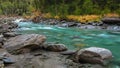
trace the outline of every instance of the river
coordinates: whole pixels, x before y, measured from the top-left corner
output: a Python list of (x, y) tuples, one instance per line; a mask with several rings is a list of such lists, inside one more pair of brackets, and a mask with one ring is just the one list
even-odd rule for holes
[(62, 43), (64, 44), (71, 50), (77, 49), (85, 47), (92, 47), (90, 46), (101, 47), (106, 48), (112, 51), (114, 58), (115, 61), (114, 66), (115, 64), (114, 68), (120, 68), (120, 32), (107, 30), (93, 29), (86, 29), (74, 28), (76, 27), (72, 28), (66, 28), (62, 27), (54, 26), (39, 24), (35, 24), (31, 22), (19, 22), (18, 24), (20, 28), (16, 31), (19, 33), (24, 34), (34, 34), (32, 33), (41, 34), (47, 36), (47, 42), (51, 42)]

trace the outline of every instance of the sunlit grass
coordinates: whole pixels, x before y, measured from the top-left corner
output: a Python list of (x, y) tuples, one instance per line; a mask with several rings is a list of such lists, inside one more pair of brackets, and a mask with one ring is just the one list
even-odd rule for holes
[(107, 13), (109, 14), (104, 14), (104, 17), (120, 17), (120, 15), (115, 13)]
[(100, 15), (80, 15), (78, 16), (74, 15), (71, 15), (67, 16), (68, 19), (73, 20), (80, 22), (86, 23), (89, 22), (95, 21), (99, 21), (101, 17)]
[[(120, 15), (119, 14), (111, 13), (107, 13), (109, 14), (99, 15), (66, 15), (65, 19), (66, 18), (69, 22), (69, 20), (72, 21), (70, 20), (75, 21), (85, 23), (97, 21), (100, 21), (102, 19), (100, 18), (107, 17), (120, 17)], [(62, 18), (58, 15), (56, 15), (54, 16), (49, 13), (44, 13), (44, 14), (38, 11), (34, 11), (31, 15), (24, 15), (24, 17), (28, 19), (31, 18), (31, 19), (36, 17), (40, 16), (44, 18), (52, 18), (60, 20)]]

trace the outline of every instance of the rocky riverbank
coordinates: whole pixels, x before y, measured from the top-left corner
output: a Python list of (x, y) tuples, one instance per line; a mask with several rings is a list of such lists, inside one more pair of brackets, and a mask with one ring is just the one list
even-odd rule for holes
[[(3, 68), (91, 68), (89, 67), (95, 68), (99, 67), (100, 68), (104, 68), (108, 66), (109, 62), (109, 61), (112, 57), (112, 53), (107, 49), (96, 47), (87, 48), (73, 51), (67, 49), (67, 48), (64, 44), (48, 43), (45, 40), (47, 39), (46, 36), (37, 34), (32, 34), (20, 35), (16, 33), (15, 34), (15, 29), (19, 27), (18, 26), (14, 21), (19, 18), (13, 17), (9, 17), (11, 18), (0, 18), (0, 25), (1, 29), (0, 36), (0, 60), (0, 67)], [(27, 20), (23, 20), (21, 21), (25, 21)]]
[(115, 17), (111, 18), (102, 18), (101, 21), (97, 22), (99, 21), (88, 22), (84, 23), (86, 22), (81, 22), (66, 20), (62, 20), (52, 19), (48, 19), (40, 17), (36, 17), (30, 20), (33, 21), (35, 23), (39, 23), (44, 24), (57, 26), (64, 27), (75, 27), (85, 29), (102, 29), (111, 30), (120, 31), (120, 27), (119, 22), (120, 24), (120, 18), (113, 18)]

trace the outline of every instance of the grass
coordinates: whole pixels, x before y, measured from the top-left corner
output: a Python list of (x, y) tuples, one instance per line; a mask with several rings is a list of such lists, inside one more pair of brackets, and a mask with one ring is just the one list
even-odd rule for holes
[[(119, 14), (111, 13), (107, 13), (109, 14), (99, 15), (68, 15), (65, 17), (63, 18), (66, 18), (69, 22), (69, 20), (72, 21), (70, 20), (75, 21), (85, 23), (97, 21), (100, 21), (102, 19), (100, 18), (107, 17), (120, 17), (120, 15)], [(40, 16), (44, 18), (51, 18), (58, 19), (58, 20), (62, 19), (60, 16), (56, 15), (54, 16), (49, 13), (44, 13), (44, 14), (38, 11), (34, 11), (31, 15), (25, 15), (23, 16), (28, 19), (32, 18), (30, 19)]]

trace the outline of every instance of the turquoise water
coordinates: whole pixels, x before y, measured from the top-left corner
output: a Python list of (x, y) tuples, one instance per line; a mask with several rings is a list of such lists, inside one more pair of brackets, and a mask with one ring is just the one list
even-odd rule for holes
[(61, 43), (65, 44), (68, 48), (72, 50), (77, 49), (81, 47), (89, 47), (93, 46), (106, 48), (112, 51), (114, 57), (117, 62), (118, 60), (118, 63), (112, 68), (120, 68), (118, 65), (120, 65), (119, 63), (120, 61), (120, 56), (119, 58), (120, 54), (120, 32), (112, 31), (104, 30), (92, 29), (88, 29), (72, 28), (67, 28), (55, 26), (44, 25), (40, 24), (35, 24), (28, 22), (30, 23), (24, 22), (20, 22), (18, 23), (21, 28), (18, 29), (17, 32), (23, 34), (34, 34), (32, 33), (41, 34), (47, 36), (47, 41), (50, 42), (54, 42)]

